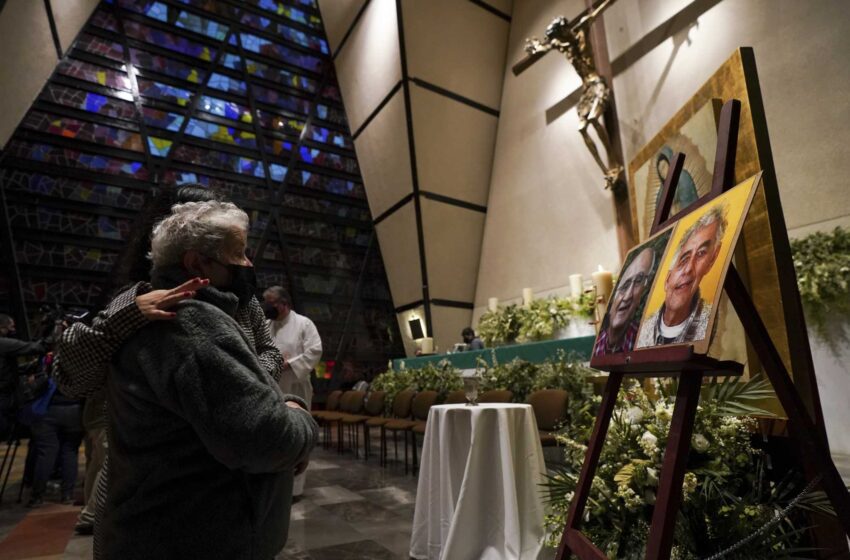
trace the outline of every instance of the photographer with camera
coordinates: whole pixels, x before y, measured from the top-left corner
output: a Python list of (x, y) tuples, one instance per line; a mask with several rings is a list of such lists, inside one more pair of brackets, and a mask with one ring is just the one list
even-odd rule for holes
[(10, 315), (0, 314), (0, 439), (6, 439), (15, 423), (15, 416), (18, 406), (15, 396), (19, 378), (18, 357), (36, 357), (46, 354), (52, 341), (48, 338), (30, 342), (26, 342), (13, 338), (15, 334), (15, 321)]

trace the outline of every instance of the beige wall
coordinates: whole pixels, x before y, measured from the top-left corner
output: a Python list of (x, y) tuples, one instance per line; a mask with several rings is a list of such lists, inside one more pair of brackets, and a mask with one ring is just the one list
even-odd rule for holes
[[(0, 84), (0, 139), (0, 147), (4, 147), (8, 140), (51, 74), (58, 60), (50, 29), (44, 2), (35, 0), (7, 0), (0, 14)], [(97, 4), (98, 0), (52, 0), (52, 7), (62, 50), (66, 51)]]
[(531, 287), (537, 294), (568, 289), (568, 275), (575, 273), (588, 275), (600, 265), (613, 270), (619, 263), (612, 198), (577, 129), (578, 119), (573, 108), (563, 113), (558, 104), (580, 85), (580, 80), (565, 59), (556, 53), (550, 53), (518, 77), (513, 76), (509, 67), (522, 58), (525, 38), (542, 34), (549, 22), (558, 15), (575, 15), (584, 8), (581, 0), (559, 1), (527, 0), (514, 3), (488, 208), (475, 301), (475, 319), (485, 310), (489, 296), (505, 301), (519, 298), (524, 287)]

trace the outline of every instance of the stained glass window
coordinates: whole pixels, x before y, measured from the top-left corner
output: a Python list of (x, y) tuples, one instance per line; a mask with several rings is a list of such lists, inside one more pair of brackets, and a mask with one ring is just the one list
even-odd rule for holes
[(269, 200), (269, 191), (259, 185), (248, 183), (243, 180), (238, 181), (229, 181), (198, 173), (174, 169), (165, 171), (164, 180), (165, 184), (176, 184), (195, 183), (203, 185), (222, 193), (230, 199), (261, 202)]
[(138, 79), (140, 94), (145, 97), (168, 101), (176, 104), (182, 107), (188, 106), (193, 95), (190, 91), (170, 85), (143, 79)]
[(284, 61), (317, 73), (321, 72), (323, 68), (323, 63), (320, 58), (304, 54), (279, 44), (275, 43), (263, 38), (247, 33), (240, 33), (240, 37), (243, 47), (247, 50)]
[(41, 96), (42, 100), (56, 104), (83, 110), (93, 113), (128, 120), (135, 120), (137, 116), (135, 107), (132, 103), (111, 97), (64, 86), (52, 84), (48, 84)]
[(148, 136), (148, 143), (151, 155), (159, 157), (167, 157), (170, 150), (173, 144), (173, 141), (166, 139), (153, 136)]
[(124, 50), (121, 44), (95, 36), (82, 33), (77, 40), (74, 46), (79, 49), (88, 53), (111, 59), (123, 63), (124, 61)]
[(247, 59), (247, 69), (248, 73), (287, 86), (304, 90), (311, 93), (315, 91), (317, 87), (317, 82), (313, 80), (286, 70), (271, 66), (251, 59)]
[(208, 83), (208, 87), (236, 94), (243, 95), (246, 93), (246, 86), (244, 82), (222, 74), (214, 73), (210, 77)]
[(247, 11), (242, 14), (241, 22), (251, 27), (270, 33), (307, 48), (315, 50), (327, 55), (329, 52), (328, 46), (326, 41), (313, 35), (279, 23), (268, 18)]
[(119, 158), (97, 155), (79, 151), (74, 149), (57, 147), (41, 143), (35, 143), (12, 140), (7, 147), (9, 153), (20, 158), (74, 168), (85, 169), (115, 175), (121, 175), (141, 180), (148, 180), (148, 171), (141, 162), (127, 160)]
[(61, 233), (118, 240), (123, 240), (127, 238), (131, 224), (129, 220), (94, 214), (70, 211), (44, 206), (27, 206), (11, 203), (8, 207), (10, 221), (14, 227), (40, 230), (53, 231)]
[(143, 107), (144, 120), (148, 126), (160, 128), (175, 132), (179, 130), (185, 118), (181, 115), (159, 110), (148, 107)]
[(258, 116), (261, 126), (267, 129), (286, 134), (296, 135), (300, 136), (303, 130), (306, 125), (305, 121), (300, 120), (265, 111), (258, 110)]
[(342, 156), (338, 154), (327, 152), (306, 146), (301, 146), (300, 151), (300, 157), (304, 162), (354, 174), (359, 174), (359, 169), (356, 160)]
[(310, 111), (310, 103), (308, 100), (286, 94), (282, 92), (261, 86), (253, 85), (252, 89), (255, 99), (266, 104), (277, 106), (287, 110), (307, 115)]
[(124, 24), (125, 33), (131, 38), (143, 41), (177, 52), (198, 58), (207, 61), (211, 60), (215, 53), (215, 49), (187, 39), (173, 33), (169, 33), (128, 19)]
[[(386, 334), (373, 334), (396, 326), (380, 256), (364, 261), (373, 226), (342, 104), (318, 10), (314, 0), (104, 0), (78, 37), (5, 148), (1, 171), (13, 226), (14, 257), (22, 264), (24, 298), (28, 305), (43, 302), (102, 307), (119, 274), (113, 273), (138, 212), (149, 202), (151, 189), (191, 182), (208, 186), (247, 210), (250, 220), (249, 246), (256, 252), (260, 239), (266, 239), (265, 259), (259, 256), (257, 275), (262, 285), (281, 284), (294, 290), (305, 309), (317, 321), (329, 348), (338, 346), (350, 303), (327, 295), (353, 297), (360, 270), (367, 270), (361, 318), (350, 321), (349, 339), (359, 352), (369, 348), (391, 350)], [(7, 305), (12, 293), (0, 281), (0, 307)], [(52, 267), (51, 279), (37, 271)], [(156, 175), (144, 161), (154, 162)], [(291, 264), (296, 277), (285, 274)]]
[(88, 282), (41, 280), (34, 278), (24, 278), (21, 283), (26, 300), (37, 302), (45, 302), (75, 305), (91, 306), (95, 305), (102, 290), (99, 285)]
[(56, 70), (61, 74), (81, 80), (97, 84), (127, 91), (132, 91), (130, 82), (126, 73), (81, 61), (72, 59), (67, 59), (60, 62)]
[(9, 170), (4, 180), (4, 184), (7, 189), (18, 191), (42, 197), (50, 197), (89, 203), (98, 206), (107, 206), (132, 210), (139, 210), (143, 205), (144, 197), (142, 192), (126, 188), (87, 181), (83, 181), (65, 177), (55, 177), (47, 175), (14, 170)]
[(333, 194), (365, 199), (365, 190), (362, 184), (337, 178), (325, 176), (320, 174), (309, 171), (301, 171), (296, 177), (296, 183), (307, 188), (321, 190)]
[(337, 131), (331, 130), (317, 126), (311, 126), (309, 136), (312, 140), (337, 146), (342, 148), (353, 149), (353, 145), (349, 137)]
[(288, 155), (291, 151), (293, 147), (292, 142), (273, 139), (267, 138), (265, 143), (266, 151), (274, 154), (278, 156), (284, 155)]
[(136, 151), (142, 151), (141, 137), (138, 133), (114, 127), (92, 123), (68, 117), (60, 117), (36, 111), (31, 111), (22, 122), (22, 127), (63, 137), (101, 144), (113, 147)]
[(68, 244), (46, 243), (35, 241), (26, 240), (16, 244), (16, 254), (18, 261), (31, 265), (68, 268), (104, 272), (109, 272), (117, 261), (118, 252), (96, 248)]
[(199, 110), (213, 114), (222, 117), (247, 123), (252, 123), (251, 111), (246, 106), (205, 95), (199, 100)]
[(156, 55), (133, 48), (130, 49), (132, 63), (140, 68), (150, 70), (181, 79), (194, 83), (198, 83), (205, 79), (206, 75), (205, 71), (160, 55)]
[(233, 172), (263, 178), (265, 174), (262, 163), (254, 159), (202, 148), (186, 144), (182, 144), (176, 148), (173, 156), (175, 160)]
[(91, 19), (91, 23), (95, 26), (113, 32), (117, 32), (117, 23), (113, 15), (103, 10), (97, 10)]
[[(321, 19), (316, 15), (309, 14), (303, 10), (296, 8), (274, 0), (244, 0), (248, 3), (260, 8), (291, 20), (317, 29), (321, 29), (322, 25)], [(309, 7), (314, 7), (313, 3), (303, 4)]]
[(190, 119), (186, 129), (186, 134), (200, 138), (239, 146), (249, 148), (257, 148), (256, 135), (238, 128), (224, 126), (214, 123), (197, 119)]
[(185, 11), (181, 11), (176, 22), (177, 27), (188, 29), (197, 33), (202, 34), (217, 40), (223, 40), (227, 35), (229, 27), (221, 23), (215, 21), (200, 17), (196, 15)]

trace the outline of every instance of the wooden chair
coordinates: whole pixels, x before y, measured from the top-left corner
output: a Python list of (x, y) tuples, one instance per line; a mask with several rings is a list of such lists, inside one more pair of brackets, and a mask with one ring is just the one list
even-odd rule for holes
[(343, 425), (349, 427), (353, 433), (354, 440), (353, 445), (355, 452), (355, 457), (357, 457), (359, 452), (359, 433), (357, 426), (362, 424), (364, 435), (364, 459), (368, 461), (368, 457), (370, 449), (370, 432), (369, 427), (365, 424), (368, 420), (379, 417), (384, 412), (385, 404), (385, 393), (382, 391), (373, 391), (367, 395), (362, 414), (345, 414), (341, 420)]
[(533, 392), (527, 399), (527, 403), (533, 407), (542, 446), (558, 446), (554, 432), (566, 418), (568, 395), (567, 391), (559, 389), (546, 389)]
[[(349, 391), (345, 393), (340, 405), (340, 415), (331, 421), (337, 425), (338, 443), (338, 453), (343, 453), (345, 449), (344, 434), (343, 430), (346, 425), (346, 419), (361, 415), (363, 411), (365, 398), (366, 394), (365, 391)], [(353, 443), (353, 434), (349, 433), (350, 439)], [(353, 425), (349, 423), (350, 428)]]
[[(437, 404), (438, 393), (434, 391), (423, 391), (417, 395), (412, 404), (413, 424), (409, 429), (411, 435), (412, 445), (412, 472), (418, 471), (417, 448), (417, 440), (416, 435), (421, 433), (424, 437), (428, 415), (431, 407)], [(407, 459), (407, 446), (405, 445), (405, 466)], [(406, 445), (406, 433), (405, 435), (405, 443)]]
[(490, 390), (485, 392), (479, 397), (478, 402), (483, 403), (508, 403), (512, 402), (513, 394), (511, 390)]
[[(397, 435), (399, 431), (403, 431), (407, 429), (413, 424), (409, 419), (413, 400), (416, 393), (411, 389), (407, 389), (399, 392), (393, 400), (392, 413), (393, 418), (389, 418), (380, 424), (381, 432), (381, 447), (382, 465), (386, 466), (387, 458), (387, 430), (392, 431), (394, 442), (394, 457), (397, 458), (398, 454), (398, 446)], [(405, 472), (408, 467), (405, 461)]]
[(466, 403), (465, 390), (456, 390), (449, 392), (443, 404), (462, 404)]
[(311, 411), (311, 414), (326, 435), (323, 444), (325, 448), (329, 447), (331, 432), (325, 421), (325, 416), (329, 414), (335, 414), (339, 412), (340, 400), (343, 394), (343, 390), (336, 390), (329, 393), (325, 410)]

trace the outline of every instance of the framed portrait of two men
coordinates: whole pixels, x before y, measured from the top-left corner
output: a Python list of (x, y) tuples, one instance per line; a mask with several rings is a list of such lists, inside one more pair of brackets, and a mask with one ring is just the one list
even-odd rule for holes
[(593, 359), (663, 346), (690, 345), (697, 354), (706, 354), (710, 344), (724, 281), (747, 214), (762, 179), (759, 173), (694, 210), (632, 249), (626, 257), (603, 319), (593, 352)]

